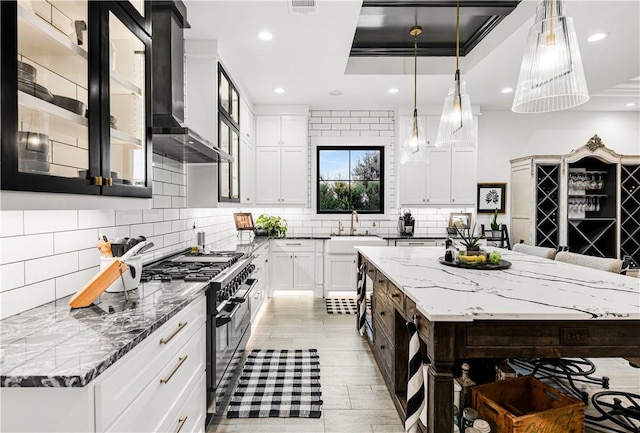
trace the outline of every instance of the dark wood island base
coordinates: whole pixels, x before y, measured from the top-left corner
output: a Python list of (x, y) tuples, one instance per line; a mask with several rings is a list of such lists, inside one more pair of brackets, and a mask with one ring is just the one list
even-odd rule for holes
[(420, 424), (421, 431), (429, 433), (451, 433), (453, 429), (453, 365), (463, 359), (502, 359), (512, 357), (640, 357), (640, 323), (636, 320), (511, 320), (431, 321), (418, 311), (415, 303), (382, 272), (359, 252), (359, 263), (364, 263), (373, 288), (371, 299), (371, 314), (367, 318), (367, 337), (376, 361), (384, 378), (401, 418), (405, 418), (408, 351), (408, 336), (405, 324), (415, 316), (424, 359), (430, 362), (428, 378), (427, 425)]

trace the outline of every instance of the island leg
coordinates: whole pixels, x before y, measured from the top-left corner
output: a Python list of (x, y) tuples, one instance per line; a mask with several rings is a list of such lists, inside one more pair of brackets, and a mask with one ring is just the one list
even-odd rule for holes
[(453, 433), (453, 374), (451, 370), (453, 366), (453, 362), (444, 362), (440, 361), (431, 363), (428, 372), (429, 390), (428, 413), (428, 431), (431, 433)]

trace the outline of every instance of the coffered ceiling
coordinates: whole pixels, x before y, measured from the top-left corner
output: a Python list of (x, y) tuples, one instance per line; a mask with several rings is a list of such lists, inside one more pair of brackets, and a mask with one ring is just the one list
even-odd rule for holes
[[(217, 40), (221, 59), (244, 95), (254, 104), (305, 104), (313, 108), (388, 109), (411, 106), (413, 101), (413, 40), (408, 29), (417, 22), (424, 30), (418, 41), (422, 56), (418, 60), (418, 105), (438, 114), (454, 74), (455, 2), (450, 0), (436, 1), (406, 1), (318, 0), (312, 13), (295, 13), (287, 0), (187, 0), (188, 18), (192, 28), (184, 32), (187, 39)], [(589, 102), (573, 110), (638, 111), (640, 105), (640, 34), (640, 0), (566, 0), (567, 15), (574, 20), (591, 98)], [(516, 85), (525, 44), (537, 4), (537, 0), (508, 1), (462, 0), (461, 16), (463, 53), (461, 69), (473, 103), (483, 110), (510, 110), (514, 94), (503, 94), (500, 90)], [(604, 32), (609, 37), (597, 42), (588, 42), (587, 38), (595, 32)], [(269, 41), (258, 40), (257, 33), (268, 30), (274, 37)], [(388, 93), (389, 88), (398, 88), (397, 94)], [(284, 89), (284, 93), (273, 93), (277, 87)], [(363, 55), (369, 48), (374, 54)]]

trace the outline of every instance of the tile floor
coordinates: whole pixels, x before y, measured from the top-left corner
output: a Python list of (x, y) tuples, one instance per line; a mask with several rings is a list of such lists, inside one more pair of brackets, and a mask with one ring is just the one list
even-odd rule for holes
[[(322, 416), (318, 419), (286, 418), (230, 419), (223, 417), (219, 424), (210, 429), (209, 433), (251, 432), (251, 433), (403, 433), (403, 423), (397, 413), (367, 343), (355, 332), (355, 315), (330, 315), (326, 313), (324, 299), (317, 299), (300, 297), (284, 298), (270, 298), (264, 304), (258, 323), (254, 326), (248, 348), (292, 349), (317, 348), (320, 356), (323, 403)], [(594, 359), (598, 375), (610, 376), (611, 389), (629, 391), (640, 395), (640, 369), (631, 368), (626, 360), (618, 358)], [(611, 432), (611, 429), (598, 429), (587, 426), (584, 433)], [(591, 393), (601, 391), (596, 387), (587, 386), (585, 390)], [(595, 414), (593, 407), (588, 406), (585, 412)]]
[(268, 299), (263, 307), (257, 326), (253, 328), (251, 338), (248, 343), (248, 351), (255, 348), (274, 349), (299, 349), (316, 348), (319, 352), (321, 368), (321, 385), (323, 404), (322, 415), (319, 419), (287, 418), (232, 419), (223, 418), (218, 426), (208, 432), (225, 433), (236, 432), (273, 433), (404, 433), (402, 422), (392, 402), (383, 379), (366, 342), (355, 330), (355, 315), (331, 315), (326, 313), (324, 299), (300, 297), (279, 297)]

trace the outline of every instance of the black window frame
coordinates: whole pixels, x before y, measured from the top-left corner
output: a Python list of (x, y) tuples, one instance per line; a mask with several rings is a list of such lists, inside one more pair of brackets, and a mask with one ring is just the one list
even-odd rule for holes
[[(381, 215), (385, 213), (385, 146), (375, 145), (325, 145), (316, 147), (316, 213), (323, 215), (346, 215), (351, 214), (353, 210), (356, 210), (358, 214)], [(320, 206), (320, 155), (321, 151), (332, 151), (330, 150), (349, 151), (380, 151), (380, 190), (379, 194), (380, 198), (380, 206), (378, 210), (362, 210), (356, 209), (342, 210), (322, 210)], [(349, 178), (348, 182), (358, 182)], [(349, 172), (349, 177), (352, 175)]]
[[(241, 151), (240, 141), (241, 137), (240, 132), (240, 93), (228, 74), (224, 69), (221, 63), (218, 62), (218, 145), (220, 146), (222, 135), (222, 124), (225, 123), (229, 129), (229, 148), (227, 153), (234, 158), (234, 162), (226, 161), (218, 161), (218, 201), (228, 203), (240, 203), (241, 175), (240, 155)], [(222, 184), (222, 173), (221, 164), (228, 164), (229, 168), (228, 172), (229, 196), (222, 196), (221, 186)], [(228, 85), (228, 107), (223, 106), (220, 96), (221, 85), (223, 76)], [(238, 191), (234, 191), (232, 179), (233, 165), (236, 165), (238, 176)], [(237, 155), (233, 151), (233, 133), (237, 135), (239, 141)], [(233, 96), (234, 92), (237, 96), (238, 101), (237, 108), (237, 114), (233, 109)], [(237, 115), (237, 122), (233, 117)]]

